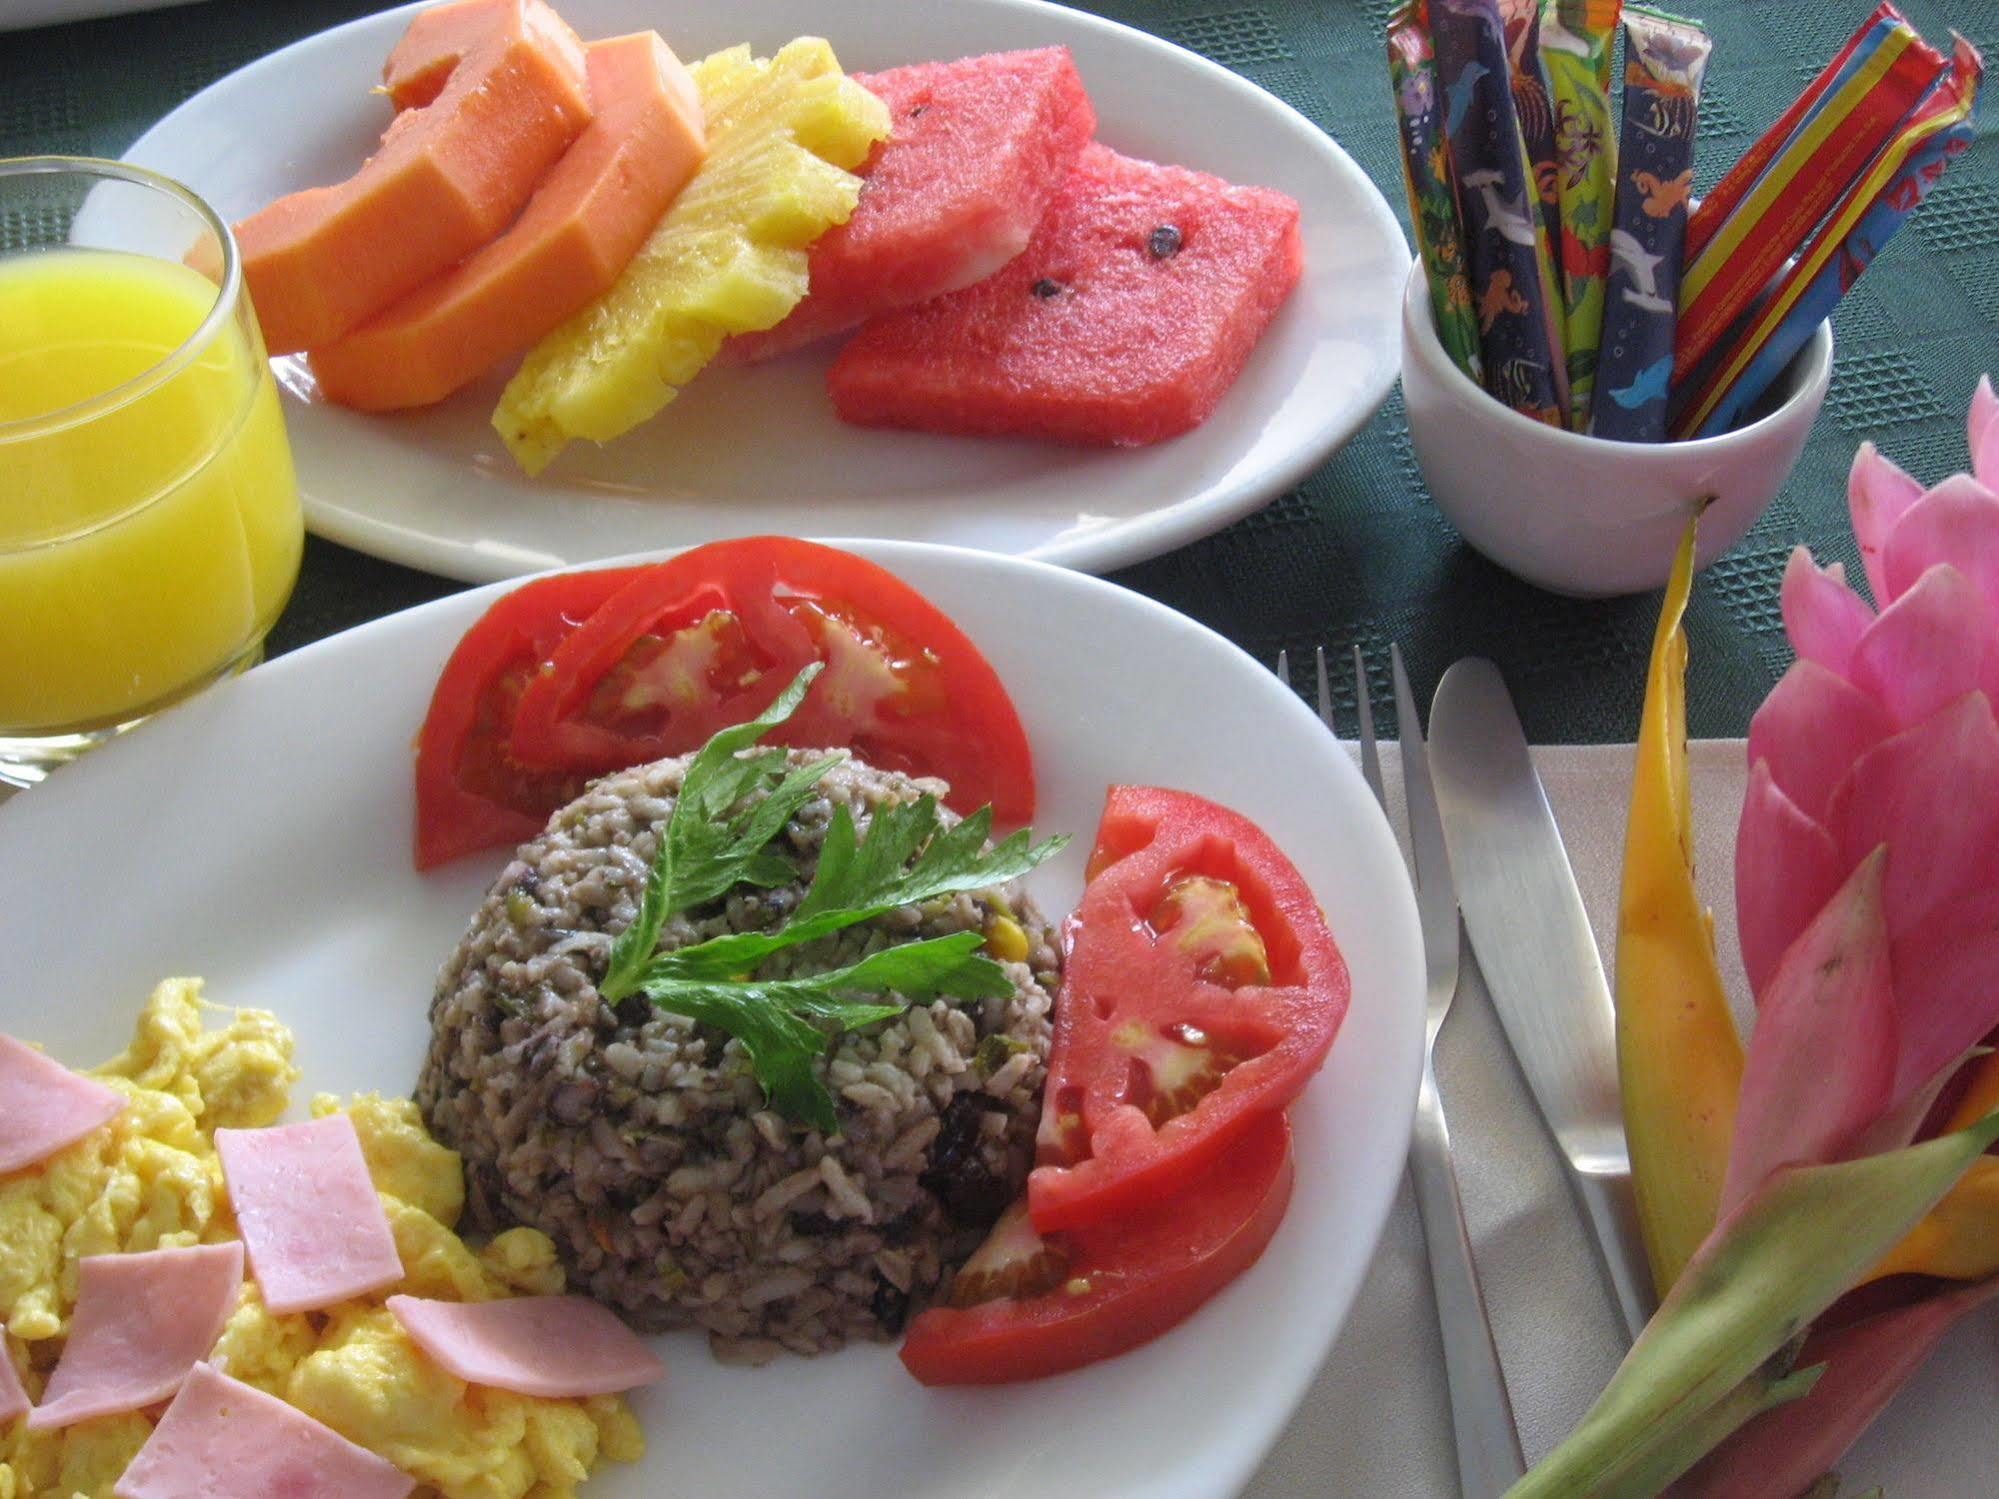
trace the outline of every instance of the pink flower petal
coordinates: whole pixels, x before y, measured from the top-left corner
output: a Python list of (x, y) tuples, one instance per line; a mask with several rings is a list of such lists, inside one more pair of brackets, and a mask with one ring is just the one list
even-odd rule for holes
[(1862, 756), (1836, 794), (1826, 822), (1848, 868), (1885, 842), (1891, 849), (1887, 879), (1887, 909), (1890, 934), (1898, 940), (1945, 905), (1999, 882), (1999, 726), (1983, 693), (1970, 693), (1919, 725), (1893, 736)]
[(1981, 591), (1989, 611), (1999, 610), (1999, 495), (1970, 475), (1957, 473), (1944, 480), (1904, 513), (1885, 541), (1882, 552), (1883, 572), (1893, 593), (1900, 597), (1934, 564), (1948, 562)]
[(1897, 725), (1874, 698), (1814, 660), (1800, 660), (1787, 671), (1752, 718), (1747, 747), (1749, 762), (1768, 761), (1772, 779), (1799, 810), (1814, 820), (1823, 821), (1836, 789), (1860, 756), (1897, 731)]
[(1753, 764), (1737, 837), (1735, 880), (1740, 945), (1753, 993), (1761, 997), (1789, 945), (1838, 889), (1846, 873), (1836, 842), (1820, 824), (1802, 812), (1776, 785), (1766, 762)]
[(1836, 1463), (1958, 1321), (1999, 1293), (1999, 1277), (1949, 1290), (1809, 1339), (1795, 1364), (1799, 1369), (1823, 1363), (1827, 1369), (1809, 1394), (1750, 1421), (1690, 1473), (1672, 1491), (1677, 1499), (1767, 1499), (1773, 1495), (1801, 1494)]
[(1862, 560), (1877, 608), (1885, 608), (1892, 598), (1880, 565), (1880, 554), (1889, 534), (1904, 513), (1922, 496), (1922, 488), (1916, 481), (1880, 454), (1872, 442), (1864, 442), (1856, 453), (1849, 475), (1849, 509)]
[(1950, 902), (1913, 926), (1894, 943), (1893, 956), (1902, 1053), (1898, 1063), (1897, 1092), (1913, 1091), (1999, 1026), (1999, 888), (1985, 886)]
[(1982, 670), (1993, 631), (1983, 596), (1964, 574), (1947, 563), (1933, 566), (1887, 607), (1855, 648), (1848, 676), (1855, 685), (1878, 699), (1900, 727), (1912, 727), (1981, 685)]
[(1968, 426), (1969, 448), (1973, 474), (1988, 487), (1999, 489), (1999, 397), (1995, 395), (1988, 376), (1982, 376), (1970, 402)]
[(1812, 661), (1843, 676), (1862, 635), (1874, 621), (1874, 611), (1846, 583), (1846, 569), (1838, 563), (1821, 570), (1804, 547), (1796, 547), (1784, 569), (1784, 628), (1800, 661)]
[(1887, 854), (1879, 849), (1863, 863), (1790, 946), (1762, 994), (1747, 1053), (1727, 1174), (1718, 1213), (1725, 1218), (1782, 1166), (1837, 1161), (1888, 1105), (1896, 1068), (1896, 1011), (1883, 900)]

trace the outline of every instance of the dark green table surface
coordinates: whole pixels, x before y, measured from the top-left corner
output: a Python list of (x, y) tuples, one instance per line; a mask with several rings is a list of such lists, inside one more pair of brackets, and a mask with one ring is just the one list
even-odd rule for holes
[[(1467, 549), (1422, 490), (1397, 391), (1357, 438), (1303, 484), (1220, 534), (1117, 574), (1116, 579), (1209, 623), (1260, 657), (1361, 644), (1374, 667), (1375, 698), (1385, 698), (1387, 642), (1400, 640), (1422, 695), (1453, 658), (1473, 652), (1497, 658), (1514, 687), (1530, 737), (1539, 742), (1625, 741), (1634, 736), (1656, 597), (1587, 604), (1554, 597), (1517, 582)], [(1840, 307), (1836, 377), (1813, 438), (1789, 484), (1739, 547), (1700, 577), (1690, 612), (1689, 726), (1696, 736), (1736, 736), (1789, 659), (1776, 604), (1781, 570), (1795, 543), (1856, 569), (1843, 485), (1855, 445), (1866, 436), (1928, 483), (1965, 464), (1963, 408), (1980, 371), (1999, 370), (1999, 147), (1981, 138)], [(117, 155), (167, 109), (227, 72), (291, 40), (380, 7), (369, 0), (211, 0), (184, 8), (0, 35), (0, 156), (54, 151)], [(1404, 212), (1379, 36), (1391, 0), (1098, 0), (1090, 7), (1205, 53), (1264, 86), (1328, 128)], [(1717, 40), (1700, 116), (1697, 189), (1711, 183), (1813, 75), (1865, 12), (1870, 0), (1688, 0), (1671, 8), (1701, 13)], [(312, 539), (296, 593), (270, 644), (278, 652), (460, 586)], [(1954, 25), (1999, 61), (1999, 0), (1903, 0), (1910, 18), (1936, 42)], [(839, 0), (829, 0), (824, 29), (837, 40)], [(1352, 729), (1351, 688), (1342, 694), (1343, 729)]]

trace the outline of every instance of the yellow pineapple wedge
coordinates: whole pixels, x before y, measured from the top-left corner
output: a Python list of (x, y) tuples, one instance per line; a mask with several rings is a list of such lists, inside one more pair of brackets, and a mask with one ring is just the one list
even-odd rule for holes
[(820, 235), (852, 214), (862, 184), (853, 171), (891, 128), (887, 108), (875, 95), (843, 74), (830, 46), (819, 38), (799, 38), (762, 61), (743, 45), (714, 54), (691, 68), (702, 93), (709, 149), (703, 163), (610, 290), (541, 340), (505, 388), (492, 423), (525, 471), (537, 474), (574, 438), (608, 442), (659, 412), (714, 355), (727, 335), (774, 327), (807, 291), (807, 250)]

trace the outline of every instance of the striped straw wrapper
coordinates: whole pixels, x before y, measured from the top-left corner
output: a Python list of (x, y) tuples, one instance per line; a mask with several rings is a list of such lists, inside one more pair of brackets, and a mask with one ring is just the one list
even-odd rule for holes
[(1883, 245), (1928, 192), (1948, 161), (1968, 147), (1973, 134), (1972, 117), (1982, 76), (1982, 58), (1971, 44), (1958, 36), (1947, 77), (1927, 95), (1834, 210), (1824, 226), (1732, 340), (1724, 356), (1712, 361), (1695, 387), (1687, 393), (1674, 429), (1679, 436), (1710, 436), (1728, 430), (1781, 373)]
[(1927, 92), (1949, 66), (1900, 16), (1878, 15), (1851, 46), (1830, 83), (1705, 244), (1699, 256), (1689, 257), (1682, 280), (1675, 346), (1674, 378), (1683, 380), (1740, 317)]
[(1820, 73), (1758, 140), (1733, 164), (1690, 215), (1687, 228), (1685, 254), (1689, 262), (1700, 255), (1715, 232), (1804, 119), (1816, 109), (1822, 99), (1876, 23), (1882, 19), (1902, 20), (1901, 12), (1888, 0), (1882, 0)]
[(1482, 381), (1479, 329), (1473, 310), (1462, 228), (1444, 130), (1444, 104), (1428, 29), (1410, 4), (1392, 14), (1387, 35), (1388, 58), (1401, 144), (1403, 172), (1413, 235), (1430, 290), (1434, 318), (1440, 342), (1457, 366), (1476, 381)]

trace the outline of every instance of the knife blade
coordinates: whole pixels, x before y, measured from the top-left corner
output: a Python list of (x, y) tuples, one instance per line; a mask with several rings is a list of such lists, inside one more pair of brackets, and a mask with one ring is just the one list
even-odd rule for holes
[(1462, 912), (1479, 967), (1540, 1112), (1563, 1154), (1571, 1183), (1593, 1229), (1622, 1319), (1635, 1339), (1655, 1302), (1631, 1189), (1629, 1156), (1623, 1131), (1612, 1000), (1582, 899), (1511, 698), (1497, 668), (1489, 661), (1467, 658), (1446, 671), (1433, 700), (1430, 731), (1431, 768)]

